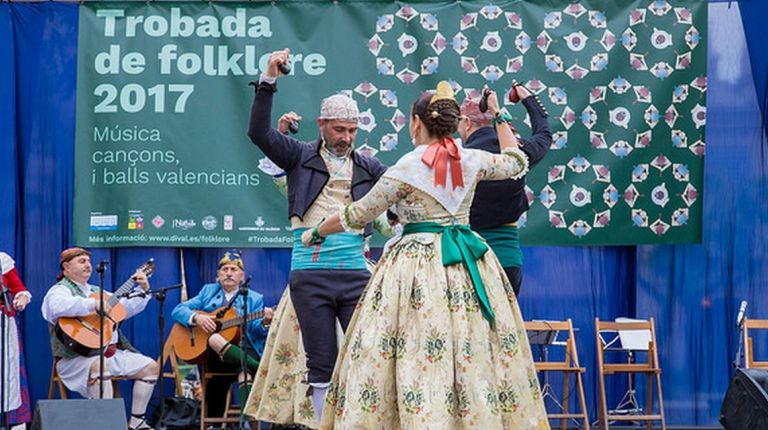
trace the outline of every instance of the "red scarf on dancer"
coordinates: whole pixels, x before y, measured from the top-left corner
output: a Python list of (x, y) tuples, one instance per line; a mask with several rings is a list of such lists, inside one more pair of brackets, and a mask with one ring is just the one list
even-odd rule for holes
[(453, 189), (464, 186), (463, 177), (460, 160), (461, 160), (461, 155), (457, 145), (452, 137), (447, 136), (429, 145), (421, 158), (422, 162), (434, 170), (434, 185), (446, 187), (447, 171), (449, 163), (451, 168), (452, 180)]

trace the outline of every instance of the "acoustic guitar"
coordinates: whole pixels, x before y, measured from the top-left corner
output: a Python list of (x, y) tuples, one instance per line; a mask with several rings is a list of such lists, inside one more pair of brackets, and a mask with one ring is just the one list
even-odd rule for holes
[[(188, 327), (175, 323), (170, 333), (168, 340), (173, 347), (177, 357), (187, 362), (193, 361), (199, 358), (206, 350), (208, 344), (208, 340), (213, 333), (209, 333), (198, 326)], [(237, 316), (236, 309), (223, 307), (209, 313), (198, 311), (194, 311), (200, 315), (206, 315), (215, 319), (217, 328), (215, 332), (219, 334), (228, 341), (232, 341), (238, 334), (238, 327), (244, 320), (249, 321), (263, 317), (264, 311), (259, 311), (247, 314), (245, 317)], [(226, 309), (222, 316), (217, 315)]]
[[(87, 356), (97, 354), (101, 346), (108, 346), (117, 325), (126, 318), (127, 312), (120, 299), (132, 291), (136, 284), (132, 277), (120, 286), (117, 291), (110, 293), (104, 292), (105, 302), (111, 306), (111, 311), (104, 317), (103, 342), (100, 346), (100, 317), (98, 312), (86, 316), (58, 318), (56, 333), (59, 339), (69, 348), (81, 355)], [(150, 259), (136, 269), (150, 277), (155, 269), (154, 259)], [(89, 297), (97, 300), (97, 309), (98, 311), (99, 292), (90, 295)]]

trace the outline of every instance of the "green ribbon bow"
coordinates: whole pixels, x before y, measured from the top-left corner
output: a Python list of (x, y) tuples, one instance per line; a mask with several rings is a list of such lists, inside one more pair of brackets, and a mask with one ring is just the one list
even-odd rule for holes
[(441, 247), (443, 267), (460, 263), (464, 264), (468, 271), (479, 300), (482, 314), (492, 325), (495, 318), (481, 277), (476, 262), (488, 251), (488, 246), (474, 234), (468, 225), (443, 225), (431, 222), (422, 222), (420, 223), (409, 223), (404, 226), (403, 235), (419, 233), (442, 233)]

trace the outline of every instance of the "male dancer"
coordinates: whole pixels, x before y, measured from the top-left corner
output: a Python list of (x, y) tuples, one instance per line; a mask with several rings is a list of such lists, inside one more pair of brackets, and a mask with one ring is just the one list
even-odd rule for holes
[[(270, 127), (273, 96), (277, 90), (276, 81), (280, 74), (279, 66), (288, 63), (289, 49), (273, 52), (269, 58), (268, 67), (259, 79), (252, 107), (248, 134), (251, 140), (279, 167), (286, 171), (288, 188), (289, 216), (294, 234), (294, 242), (290, 275), (291, 297), (298, 317), (307, 356), (308, 382), (312, 389), (312, 402), (319, 419), (338, 352), (335, 327), (336, 318), (346, 328), (361, 294), (370, 276), (365, 264), (363, 235), (346, 233), (331, 236), (321, 244), (310, 248), (304, 247), (300, 236), (306, 229), (313, 229), (329, 214), (337, 212), (344, 205), (362, 198), (372, 187), (386, 169), (377, 159), (365, 156), (354, 151), (354, 142), (358, 128), (359, 112), (356, 101), (339, 93), (323, 100), (317, 122), (321, 138), (311, 142), (301, 142)], [(365, 235), (370, 234), (371, 228), (366, 226)]]
[[(522, 280), (523, 255), (520, 246), (517, 222), (520, 216), (530, 207), (525, 193), (525, 177), (517, 179), (511, 179), (499, 181), (484, 181), (478, 184), (470, 213), (470, 223), (473, 229), (485, 239), (499, 259), (513, 287), (515, 294), (519, 296)], [(521, 100), (529, 115), (533, 134), (526, 138), (519, 138), (521, 150), (528, 156), (530, 169), (536, 165), (548, 152), (552, 137), (547, 121), (548, 113), (537, 96), (531, 94), (524, 86), (513, 84), (512, 93)], [(500, 117), (494, 118), (487, 112), (480, 111), (478, 102), (466, 98), (461, 107), (463, 117), (458, 130), (466, 148), (480, 149), (495, 153), (500, 153), (498, 137), (491, 123), (507, 120)]]

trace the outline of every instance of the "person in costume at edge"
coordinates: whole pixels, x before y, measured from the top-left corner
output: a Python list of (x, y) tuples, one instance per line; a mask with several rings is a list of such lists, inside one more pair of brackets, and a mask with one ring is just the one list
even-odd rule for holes
[[(395, 203), (404, 234), (379, 260), (353, 318), (334, 372), (320, 428), (462, 429), (467, 428), (509, 429), (549, 429), (549, 425), (540, 392), (533, 360), (515, 295), (495, 255), (468, 226), (470, 205), (478, 182), (522, 177), (528, 170), (527, 156), (517, 148), (518, 142), (505, 122), (496, 125), (502, 154), (460, 148), (450, 136), (457, 130), (461, 114), (449, 83), (440, 81), (434, 94), (424, 93), (412, 106), (409, 128), (415, 147), (388, 170), (364, 199), (347, 205), (301, 237), (305, 246), (332, 239), (336, 232), (354, 232)], [(489, 106), (495, 113), (499, 106), (494, 92), (489, 96)]]
[(0, 343), (0, 353), (4, 358), (4, 380), (0, 380), (0, 386), (4, 391), (4, 401), (0, 406), (0, 413), (13, 411), (19, 408), (22, 404), (20, 373), (20, 365), (19, 340), (15, 316), (17, 312), (23, 311), (31, 300), (31, 294), (26, 288), (21, 280), (15, 267), (15, 261), (6, 253), (0, 251), (0, 272), (2, 276), (0, 285), (3, 289), (3, 297), (0, 301), (0, 309), (5, 326), (5, 341)]
[[(240, 405), (245, 404), (250, 387), (245, 374), (241, 369), (241, 362), (243, 355), (241, 348), (225, 339), (221, 334), (215, 333), (217, 329), (216, 320), (212, 317), (195, 311), (211, 313), (222, 307), (228, 306), (234, 300), (231, 307), (242, 317), (243, 297), (238, 293), (245, 276), (244, 265), (240, 252), (235, 250), (231, 250), (224, 253), (219, 262), (217, 273), (217, 282), (204, 285), (198, 295), (185, 302), (179, 304), (173, 309), (172, 316), (175, 322), (188, 327), (199, 327), (207, 333), (213, 333), (208, 339), (207, 367), (210, 372), (237, 373), (239, 384), (238, 389)], [(268, 330), (273, 314), (272, 309), (264, 307), (263, 295), (255, 291), (249, 289), (246, 308), (248, 314), (264, 311), (263, 317), (247, 322), (246, 337), (248, 344), (245, 359), (250, 374), (254, 374), (258, 368)], [(224, 416), (226, 394), (235, 378), (222, 376), (211, 379), (206, 388), (205, 396), (208, 416)]]
[[(272, 429), (318, 428), (318, 423), (307, 387), (301, 384), (307, 374), (306, 355), (301, 341), (300, 328), (294, 307), (290, 297), (290, 286), (286, 286), (275, 311), (266, 342), (264, 352), (244, 413), (254, 420), (272, 423)], [(384, 213), (373, 221), (373, 228), (386, 237), (394, 237), (401, 228), (396, 222), (396, 217)], [(262, 171), (271, 175), (275, 186), (282, 195), (287, 197), (287, 183), (284, 171), (265, 161), (266, 165), (259, 164)], [(303, 118), (294, 112), (289, 112), (282, 115), (278, 121), (277, 130), (283, 134), (288, 134), (290, 121), (295, 121), (298, 125)], [(371, 236), (365, 236), (364, 253), (368, 257)], [(337, 343), (343, 340), (343, 334), (337, 320)], [(375, 263), (368, 259), (370, 271)]]
[(363, 155), (353, 150), (359, 119), (359, 111), (356, 102), (347, 96), (339, 94), (328, 97), (322, 101), (317, 122), (321, 137), (313, 142), (303, 142), (282, 134), (270, 126), (272, 105), (280, 65), (288, 62), (289, 49), (271, 53), (267, 68), (259, 80), (251, 110), (248, 134), (253, 143), (275, 164), (287, 172), (288, 196), (288, 210), (294, 237), (294, 242), (289, 279), (291, 297), (301, 328), (302, 340), (307, 356), (308, 378), (314, 410), (320, 415), (338, 351), (335, 326), (336, 318), (345, 330), (370, 275), (363, 252), (364, 235), (370, 234), (371, 227), (367, 226), (359, 232), (336, 235), (333, 239), (312, 248), (305, 248), (301, 242), (301, 234), (320, 222), (324, 216), (353, 201), (359, 200), (370, 190), (386, 168), (377, 159)]
[[(522, 281), (523, 254), (520, 245), (517, 222), (521, 215), (528, 210), (529, 205), (525, 190), (525, 176), (517, 179), (510, 179), (499, 181), (482, 181), (477, 187), (470, 211), (470, 226), (486, 240), (500, 261), (512, 285), (516, 295), (519, 295)], [(465, 148), (485, 150), (494, 153), (500, 153), (500, 147), (495, 125), (500, 121), (508, 121), (512, 118), (503, 118), (498, 111), (493, 112), (489, 109), (481, 113), (478, 101), (466, 98), (461, 106), (462, 118), (458, 130)], [(530, 169), (541, 161), (548, 151), (552, 140), (552, 134), (547, 121), (548, 113), (537, 96), (531, 94), (524, 86), (514, 83), (511, 91), (522, 103), (528, 113), (532, 129), (532, 136), (525, 138), (519, 138), (520, 149), (527, 155)], [(516, 135), (516, 130), (511, 126)]]
[[(98, 398), (100, 394), (99, 373), (100, 362), (98, 354), (94, 355), (84, 356), (64, 344), (57, 335), (55, 328), (59, 318), (91, 315), (98, 311), (99, 301), (88, 296), (99, 292), (99, 287), (87, 283), (92, 273), (90, 254), (86, 249), (74, 247), (61, 251), (60, 260), (61, 273), (57, 278), (57, 282), (48, 291), (43, 299), (42, 310), (43, 317), (49, 324), (50, 339), (54, 357), (58, 357), (57, 370), (65, 386), (87, 398)], [(123, 376), (134, 380), (131, 413), (131, 417), (128, 424), (131, 430), (152, 428), (145, 423), (145, 412), (158, 376), (158, 368), (156, 360), (141, 354), (127, 341), (119, 330), (115, 330), (106, 351), (103, 386), (104, 398), (113, 398), (112, 385), (109, 380), (112, 376)], [(150, 296), (119, 299), (127, 311), (127, 319), (142, 311), (150, 300)], [(149, 291), (150, 285), (145, 273), (138, 271), (131, 278), (145, 291)], [(111, 310), (109, 304), (105, 302), (105, 311), (108, 316)]]

